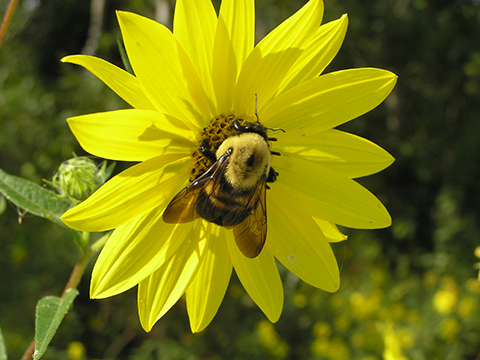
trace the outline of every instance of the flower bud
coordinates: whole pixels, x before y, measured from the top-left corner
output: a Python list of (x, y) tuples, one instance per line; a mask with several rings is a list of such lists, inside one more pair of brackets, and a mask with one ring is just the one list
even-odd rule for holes
[(54, 176), (52, 182), (53, 186), (57, 188), (63, 196), (65, 196), (75, 203), (78, 203), (84, 200), (92, 194), (98, 187), (104, 183), (105, 179), (105, 162), (101, 168), (98, 168), (94, 161), (87, 157), (74, 157), (61, 164), (57, 172)]

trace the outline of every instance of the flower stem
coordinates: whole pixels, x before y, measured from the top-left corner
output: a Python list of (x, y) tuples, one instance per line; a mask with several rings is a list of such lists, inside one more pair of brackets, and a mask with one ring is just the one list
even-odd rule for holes
[(30, 360), (32, 359), (35, 347), (35, 340), (33, 340), (25, 352), (21, 359), (22, 360)]
[[(82, 250), (81, 255), (77, 263), (74, 267), (67, 283), (61, 296), (63, 298), (68, 290), (72, 288), (77, 288), (80, 281), (88, 263), (93, 254), (99, 251), (102, 247), (85, 246)], [(25, 352), (21, 359), (22, 360), (31, 360), (34, 353), (35, 347), (35, 338)], [(88, 241), (89, 237), (89, 233), (83, 232), (83, 239)]]
[(10, 0), (10, 2), (7, 10), (4, 16), (4, 18), (2, 24), (0, 28), (0, 49), (8, 29), (12, 20), (17, 6), (19, 2), (19, 0)]
[(81, 279), (89, 260), (93, 254), (92, 248), (88, 247), (83, 253), (73, 270), (63, 292), (61, 297), (63, 298), (68, 290), (72, 288), (77, 288), (78, 285)]

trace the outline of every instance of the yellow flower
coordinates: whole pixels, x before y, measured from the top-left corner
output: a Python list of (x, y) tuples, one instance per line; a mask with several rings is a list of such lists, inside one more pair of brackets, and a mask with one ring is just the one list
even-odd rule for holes
[[(347, 15), (321, 26), (323, 3), (319, 0), (312, 0), (254, 46), (254, 0), (223, 0), (218, 18), (210, 0), (177, 0), (172, 33), (161, 24), (131, 13), (117, 12), (127, 53), (134, 72), (134, 76), (103, 60), (88, 56), (67, 56), (63, 61), (81, 65), (96, 75), (134, 108), (69, 118), (69, 126), (83, 148), (91, 154), (109, 159), (140, 162), (110, 180), (85, 201), (61, 217), (72, 228), (89, 232), (115, 229), (96, 262), (92, 275), (91, 298), (102, 298), (119, 294), (137, 285), (140, 323), (147, 331), (185, 294), (192, 331), (201, 331), (210, 323), (224, 297), (233, 268), (250, 296), (272, 322), (278, 321), (283, 305), (283, 289), (275, 258), (305, 282), (330, 292), (339, 288), (339, 270), (329, 242), (345, 240), (335, 225), (366, 229), (387, 227), (391, 222), (389, 214), (377, 198), (352, 179), (381, 171), (394, 161), (386, 151), (366, 140), (332, 128), (368, 112), (382, 102), (395, 85), (396, 75), (384, 70), (365, 68), (341, 71), (319, 76), (340, 48), (347, 28)], [(161, 217), (174, 196), (207, 168), (197, 149), (202, 138), (208, 140), (215, 151), (233, 132), (233, 119), (246, 124), (257, 122), (257, 116), (263, 127), (284, 129), (276, 132), (277, 142), (268, 141), (270, 148), (282, 156), (272, 156), (271, 165), (279, 175), (266, 192), (268, 231), (265, 246), (256, 258), (246, 258), (236, 245), (232, 231), (201, 219), (181, 224), (166, 224)]]
[(80, 342), (76, 341), (69, 343), (67, 350), (68, 356), (71, 360), (78, 360), (84, 358), (86, 351), (85, 345)]
[(433, 300), (433, 304), (436, 311), (441, 314), (446, 315), (450, 314), (454, 309), (457, 306), (459, 294), (459, 290), (456, 284), (453, 279), (448, 277), (443, 280), (442, 286), (434, 295)]
[(458, 292), (454, 289), (443, 289), (445, 290), (440, 290), (436, 292), (433, 298), (433, 303), (434, 307), (439, 314), (447, 315), (451, 313), (455, 307), (457, 303), (458, 299)]
[(407, 358), (403, 355), (402, 350), (402, 342), (398, 332), (394, 329), (394, 325), (389, 322), (385, 324), (379, 324), (380, 329), (383, 334), (384, 339), (384, 343), (383, 360), (407, 360)]

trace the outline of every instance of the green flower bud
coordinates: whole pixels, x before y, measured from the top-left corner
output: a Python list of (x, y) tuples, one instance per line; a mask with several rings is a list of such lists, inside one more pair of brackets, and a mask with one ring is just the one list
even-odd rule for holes
[(51, 183), (62, 195), (68, 198), (74, 203), (78, 203), (84, 200), (88, 197), (101, 185), (105, 182), (106, 176), (106, 161), (99, 169), (94, 161), (87, 157), (74, 157), (61, 164), (57, 172), (54, 176)]

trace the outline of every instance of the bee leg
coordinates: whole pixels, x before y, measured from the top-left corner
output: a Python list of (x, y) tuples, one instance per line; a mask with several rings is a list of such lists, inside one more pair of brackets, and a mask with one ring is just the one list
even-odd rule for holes
[(286, 131), (284, 129), (280, 128), (266, 128), (267, 130), (276, 131), (283, 131), (281, 132), (286, 133)]
[[(270, 167), (268, 176), (267, 177), (266, 182), (271, 183), (275, 182), (279, 173), (275, 171), (272, 167)], [(267, 189), (269, 188), (267, 185)]]
[(274, 151), (270, 151), (271, 154), (276, 156), (280, 156), (282, 154), (280, 152)]
[(242, 126), (237, 119), (234, 119), (231, 123), (233, 128), (239, 133), (245, 132), (245, 127)]
[(208, 141), (207, 139), (203, 139), (200, 143), (197, 148), (199, 152), (209, 160), (210, 160), (211, 163), (215, 163), (217, 159), (216, 158), (215, 154), (210, 150), (210, 146)]
[(275, 142), (279, 140), (276, 138), (270, 137), (269, 136), (268, 141)]
[(242, 125), (240, 123), (237, 119), (235, 119), (231, 121), (231, 123), (232, 127), (239, 133), (251, 132), (259, 134), (259, 135), (263, 136), (263, 135), (265, 131), (264, 130), (262, 126), (257, 123), (252, 124)]

